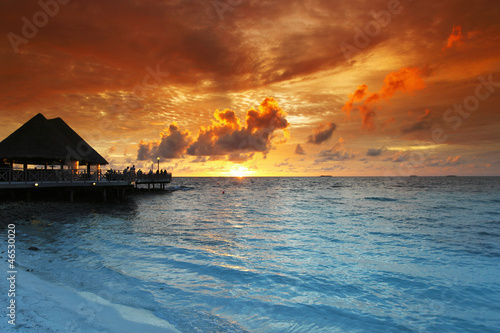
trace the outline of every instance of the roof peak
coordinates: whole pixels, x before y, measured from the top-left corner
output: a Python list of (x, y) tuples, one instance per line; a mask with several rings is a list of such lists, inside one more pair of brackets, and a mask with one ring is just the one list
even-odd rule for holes
[(62, 162), (63, 161), (76, 160), (83, 164), (107, 164), (109, 163), (68, 125), (60, 118), (47, 119), (43, 114), (38, 113), (0, 143), (0, 158), (5, 158), (14, 161), (18, 161), (31, 164), (36, 164), (40, 162), (49, 163), (56, 161)]
[(41, 113), (39, 113), (32, 118), (30, 119), (41, 118), (42, 118), (46, 120), (47, 118)]

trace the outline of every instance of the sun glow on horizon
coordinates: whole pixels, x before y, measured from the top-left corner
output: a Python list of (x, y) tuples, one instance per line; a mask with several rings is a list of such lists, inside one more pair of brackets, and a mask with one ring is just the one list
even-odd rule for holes
[(231, 177), (236, 177), (241, 178), (250, 176), (254, 175), (255, 172), (251, 170), (244, 166), (237, 166), (228, 171), (228, 175)]

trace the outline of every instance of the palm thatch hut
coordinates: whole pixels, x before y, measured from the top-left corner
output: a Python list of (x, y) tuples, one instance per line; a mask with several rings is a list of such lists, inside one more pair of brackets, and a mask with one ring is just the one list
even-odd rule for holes
[(23, 164), (26, 170), (28, 164), (37, 165), (60, 165), (61, 169), (65, 165), (71, 166), (77, 169), (79, 165), (86, 165), (90, 169), (91, 164), (98, 167), (109, 163), (84, 140), (60, 118), (47, 119), (40, 113), (39, 113), (6, 138), (0, 144), (0, 160), (4, 165)]

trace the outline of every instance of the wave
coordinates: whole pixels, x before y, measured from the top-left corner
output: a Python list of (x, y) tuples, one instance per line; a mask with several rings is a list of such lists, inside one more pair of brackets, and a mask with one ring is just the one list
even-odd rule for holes
[(186, 191), (194, 189), (194, 187), (185, 186), (181, 185), (182, 186), (174, 186), (166, 187), (165, 190), (170, 191), (176, 191), (180, 190), (182, 191)]
[(398, 199), (385, 197), (366, 197), (363, 199), (368, 200), (380, 201), (391, 202), (398, 201)]

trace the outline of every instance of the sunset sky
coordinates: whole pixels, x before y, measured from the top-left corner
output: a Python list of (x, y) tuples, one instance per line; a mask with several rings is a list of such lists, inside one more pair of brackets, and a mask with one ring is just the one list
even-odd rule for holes
[(251, 0), (131, 0), (111, 1), (43, 0), (39, 1), (5, 0), (0, 3), (0, 141), (39, 112), (48, 118), (61, 117), (111, 163), (108, 167), (119, 169), (133, 165), (146, 171), (160, 156), (161, 168), (166, 168), (176, 176), (310, 176), (327, 174), (336, 176), (433, 175), (500, 175), (500, 1), (320, 0), (259, 1)]

